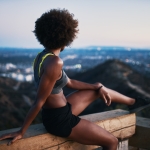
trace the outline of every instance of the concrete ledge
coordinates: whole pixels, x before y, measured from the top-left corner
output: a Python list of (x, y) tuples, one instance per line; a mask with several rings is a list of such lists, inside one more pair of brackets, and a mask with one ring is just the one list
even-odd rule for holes
[[(85, 150), (83, 149), (89, 150), (98, 148), (98, 146), (94, 146), (84, 145), (71, 141), (66, 138), (61, 138), (47, 133), (43, 125), (42, 124), (38, 124), (36, 125), (31, 125), (27, 131), (22, 139), (10, 146), (7, 146), (7, 142), (10, 140), (6, 140), (0, 141), (0, 150), (58, 150), (56, 149), (63, 150)], [(92, 114), (83, 116), (80, 116), (81, 118), (86, 119), (95, 123), (110, 132), (115, 136), (120, 139), (125, 139), (131, 137), (135, 132), (135, 122), (136, 124), (135, 118), (135, 114), (128, 114), (128, 111), (120, 110), (112, 110), (114, 111), (109, 111), (105, 112)], [(16, 129), (12, 129), (3, 131), (0, 131), (0, 135), (5, 133), (12, 132), (17, 130), (17, 127)], [(127, 139), (125, 143), (125, 145), (126, 145), (123, 150), (126, 150), (128, 146), (127, 143)]]

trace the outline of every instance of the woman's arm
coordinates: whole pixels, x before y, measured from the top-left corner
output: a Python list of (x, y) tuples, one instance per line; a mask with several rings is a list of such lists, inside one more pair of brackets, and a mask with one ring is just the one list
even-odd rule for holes
[(99, 92), (100, 98), (102, 98), (105, 102), (107, 106), (108, 104), (108, 107), (111, 103), (111, 98), (107, 89), (107, 88), (100, 83), (90, 84), (83, 82), (71, 79), (68, 78), (68, 80), (67, 87), (72, 88), (78, 90), (87, 90), (85, 89), (90, 90), (97, 90), (98, 94)]
[(67, 87), (78, 90), (87, 90), (85, 89), (89, 90), (87, 89), (92, 90), (97, 90), (103, 85), (100, 83), (91, 84), (83, 82), (68, 78), (68, 80)]
[(56, 57), (52, 59), (54, 60), (50, 60), (50, 62), (47, 62), (44, 67), (45, 68), (42, 76), (40, 80), (39, 88), (38, 89), (35, 103), (33, 105), (29, 111), (20, 130), (16, 132), (12, 133), (10, 133), (0, 136), (0, 140), (2, 140), (8, 138), (13, 138), (13, 140), (9, 142), (9, 146), (11, 144), (22, 137), (27, 129), (34, 119), (40, 110), (43, 105), (50, 94), (55, 83), (59, 76), (61, 72), (62, 66), (62, 61), (57, 57)]
[[(50, 63), (48, 61), (47, 65), (48, 64), (45, 68), (47, 68), (49, 69), (45, 69), (45, 70), (40, 80), (39, 88), (38, 88), (36, 101), (34, 105), (31, 108), (27, 116), (21, 129), (21, 131), (24, 135), (24, 133), (33, 120), (36, 116), (40, 110), (41, 108), (44, 104), (46, 100), (50, 94), (55, 83), (59, 76), (61, 72), (62, 66), (61, 60), (53, 60), (56, 62)], [(53, 64), (54, 65), (49, 65), (49, 64)]]

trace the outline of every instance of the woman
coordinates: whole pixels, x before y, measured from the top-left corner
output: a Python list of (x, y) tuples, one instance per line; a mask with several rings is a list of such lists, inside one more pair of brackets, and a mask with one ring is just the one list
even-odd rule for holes
[[(19, 131), (13, 133), (2, 135), (0, 138), (0, 140), (8, 138), (13, 138), (9, 143), (9, 145), (22, 138), (27, 129), (40, 110), (42, 109), (42, 115), (43, 123), (48, 132), (55, 135), (63, 137), (67, 137), (73, 140), (83, 144), (98, 145), (102, 146), (104, 150), (116, 150), (117, 148), (118, 140), (113, 135), (102, 128), (86, 120), (78, 118), (78, 115), (91, 103), (97, 98), (101, 98), (109, 106), (112, 102), (116, 102), (125, 104), (130, 105), (134, 104), (135, 99), (125, 96), (105, 87), (105, 86), (100, 83), (90, 84), (71, 79), (68, 77), (62, 69), (63, 67), (63, 61), (59, 57), (60, 52), (64, 50), (65, 46), (69, 46), (75, 38), (78, 31), (78, 21), (73, 18), (73, 14), (71, 14), (66, 10), (52, 9), (41, 16), (35, 23), (35, 28), (34, 32), (37, 39), (45, 48), (42, 52), (38, 54), (34, 62), (34, 75), (37, 88), (37, 94), (36, 99), (34, 103), (29, 111), (21, 128)], [(65, 97), (62, 89), (65, 85), (70, 88), (78, 90)]]

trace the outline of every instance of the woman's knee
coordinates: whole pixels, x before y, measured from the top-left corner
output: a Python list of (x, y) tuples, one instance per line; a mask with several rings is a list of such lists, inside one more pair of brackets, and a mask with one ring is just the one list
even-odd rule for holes
[(112, 143), (117, 146), (118, 144), (118, 140), (115, 136), (114, 138), (113, 136)]
[(130, 99), (129, 101), (129, 105), (133, 105), (135, 103), (135, 99)]
[(112, 136), (110, 139), (109, 145), (108, 146), (109, 148), (116, 149), (118, 145), (118, 139), (116, 137)]

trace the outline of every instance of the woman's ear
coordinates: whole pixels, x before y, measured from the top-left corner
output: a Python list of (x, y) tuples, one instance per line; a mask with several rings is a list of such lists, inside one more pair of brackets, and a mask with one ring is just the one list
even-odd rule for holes
[(61, 49), (62, 52), (65, 48), (65, 47), (64, 45)]

